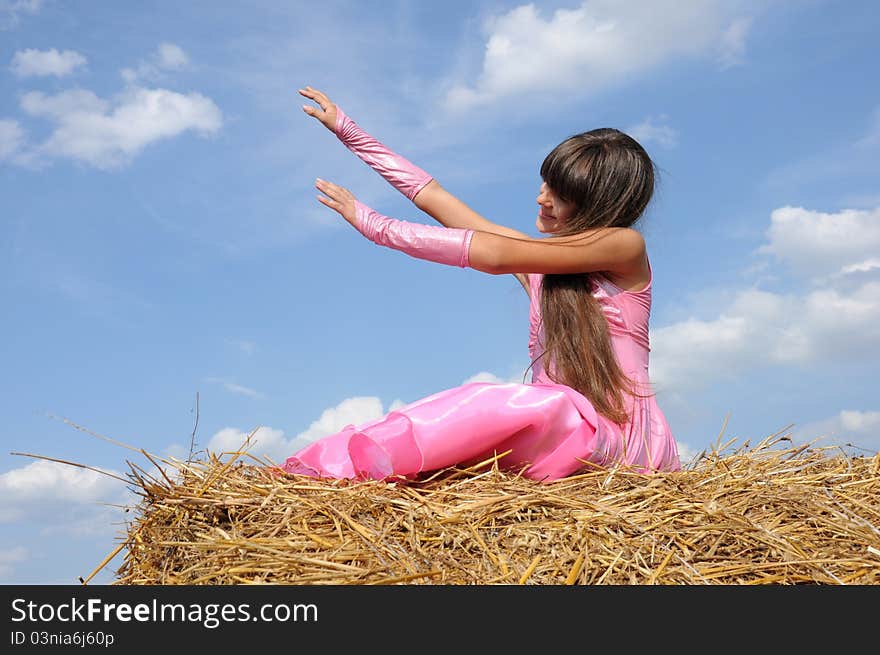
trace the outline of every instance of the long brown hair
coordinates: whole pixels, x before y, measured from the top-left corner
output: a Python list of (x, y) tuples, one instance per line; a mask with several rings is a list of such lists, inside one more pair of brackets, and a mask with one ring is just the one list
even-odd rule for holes
[[(545, 158), (540, 170), (541, 178), (560, 199), (576, 204), (576, 212), (554, 236), (577, 235), (587, 230), (604, 227), (630, 227), (640, 218), (653, 196), (655, 180), (655, 164), (641, 145), (629, 135), (612, 128), (601, 128), (572, 136), (561, 143)], [(591, 294), (591, 273), (547, 274), (543, 276), (541, 302), (545, 336), (546, 372), (552, 380), (575, 389), (589, 399), (599, 413), (618, 423), (625, 423), (628, 417), (623, 398), (624, 391), (637, 396), (633, 381), (622, 371), (610, 341), (607, 321), (598, 302)]]

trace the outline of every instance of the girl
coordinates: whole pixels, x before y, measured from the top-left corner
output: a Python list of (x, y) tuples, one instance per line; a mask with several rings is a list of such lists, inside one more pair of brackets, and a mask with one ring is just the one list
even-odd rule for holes
[(537, 480), (557, 480), (589, 467), (628, 466), (639, 472), (679, 470), (680, 464), (674, 437), (649, 387), (648, 364), (652, 274), (643, 237), (632, 226), (647, 207), (654, 189), (654, 164), (640, 144), (619, 130), (604, 128), (576, 135), (559, 144), (542, 163), (536, 228), (548, 237), (538, 239), (489, 221), (442, 188), (430, 175), (368, 135), (323, 93), (308, 86), (298, 92), (319, 106), (303, 105), (303, 110), (332, 131), (347, 147), (443, 227), (405, 222), (386, 217), (357, 201), (348, 190), (318, 178), (319, 201), (335, 211), (371, 241), (432, 262), (471, 268), (490, 274), (512, 273), (530, 296), (531, 384), (473, 383), (442, 391), (360, 426), (348, 425), (341, 431), (310, 444), (285, 460), (285, 471), (315, 477), (381, 479), (476, 463), (499, 454), (499, 465)]

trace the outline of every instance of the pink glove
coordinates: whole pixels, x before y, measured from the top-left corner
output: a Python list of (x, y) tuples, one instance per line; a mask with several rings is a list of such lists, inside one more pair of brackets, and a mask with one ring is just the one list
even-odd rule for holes
[(464, 268), (469, 266), (469, 249), (474, 230), (433, 226), (397, 220), (383, 215), (355, 200), (356, 214), (356, 228), (366, 237), (375, 243), (401, 251), (413, 257), (435, 262)]
[(344, 145), (371, 167), (410, 200), (414, 199), (418, 192), (434, 178), (401, 156), (396, 154), (365, 132), (336, 105), (337, 114), (335, 132)]

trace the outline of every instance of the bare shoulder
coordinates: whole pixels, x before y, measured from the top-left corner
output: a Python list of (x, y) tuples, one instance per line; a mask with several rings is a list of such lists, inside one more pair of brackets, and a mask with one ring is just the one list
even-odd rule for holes
[(613, 258), (620, 261), (620, 272), (632, 271), (642, 258), (646, 248), (644, 237), (639, 231), (632, 228), (614, 227), (603, 227), (586, 230), (575, 235), (546, 237), (540, 240), (547, 243), (599, 250), (613, 254)]
[(609, 270), (603, 272), (614, 284), (626, 290), (635, 292), (644, 290), (651, 280), (651, 273), (648, 261), (646, 244), (643, 235), (637, 230), (630, 228), (620, 228), (619, 238), (625, 242), (625, 247), (630, 256), (621, 259), (619, 265)]
[(643, 235), (637, 229), (616, 227), (590, 229), (574, 237), (551, 237), (545, 240), (552, 243), (569, 243), (608, 251), (608, 260), (613, 262), (602, 273), (616, 285), (628, 291), (641, 291), (650, 283), (651, 274), (648, 262), (646, 245)]

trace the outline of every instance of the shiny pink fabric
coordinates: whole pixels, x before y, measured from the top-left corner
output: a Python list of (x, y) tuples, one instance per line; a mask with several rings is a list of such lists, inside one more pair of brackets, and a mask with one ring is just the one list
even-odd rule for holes
[[(591, 276), (591, 293), (597, 300), (608, 323), (611, 343), (623, 372), (636, 383), (636, 392), (648, 398), (625, 394), (625, 400), (629, 406), (629, 420), (620, 426), (602, 415), (597, 416), (603, 432), (608, 435), (608, 463), (621, 463), (641, 471), (680, 470), (680, 462), (674, 435), (652, 391), (649, 376), (649, 342), (648, 333), (652, 299), (653, 271), (645, 289), (634, 292), (622, 289), (599, 272)], [(540, 294), (542, 274), (530, 274), (530, 328), (529, 351), (533, 364), (532, 382), (543, 383), (551, 381), (545, 369), (543, 353), (544, 334), (541, 319)]]
[[(620, 426), (598, 414), (590, 402), (579, 392), (550, 380), (542, 364), (543, 340), (540, 307), (541, 274), (530, 274), (530, 332), (529, 351), (534, 364), (531, 384), (471, 383), (441, 391), (359, 426), (348, 425), (341, 431), (310, 444), (287, 459), (283, 467), (287, 472), (315, 477), (371, 479), (379, 480), (452, 466), (474, 464), (497, 453), (512, 451), (498, 462), (504, 468), (523, 471), (523, 476), (544, 482), (563, 478), (592, 465), (607, 467), (624, 464), (642, 472), (679, 470), (680, 466), (675, 439), (653, 395), (646, 399), (628, 396), (632, 411), (631, 420)], [(613, 347), (625, 372), (648, 388), (648, 353), (647, 330), (651, 304), (651, 282), (643, 291), (631, 292), (620, 289), (603, 276), (594, 274), (592, 291), (608, 319)]]
[(383, 144), (364, 131), (336, 105), (337, 117), (334, 131), (343, 144), (384, 178), (388, 182), (409, 199), (413, 200), (420, 190), (433, 179), (429, 174), (400, 155), (392, 151)]
[(356, 200), (356, 227), (366, 237), (377, 244), (398, 250), (414, 257), (438, 263), (468, 268), (470, 244), (474, 233), (473, 229), (451, 228), (414, 223), (387, 217)]

